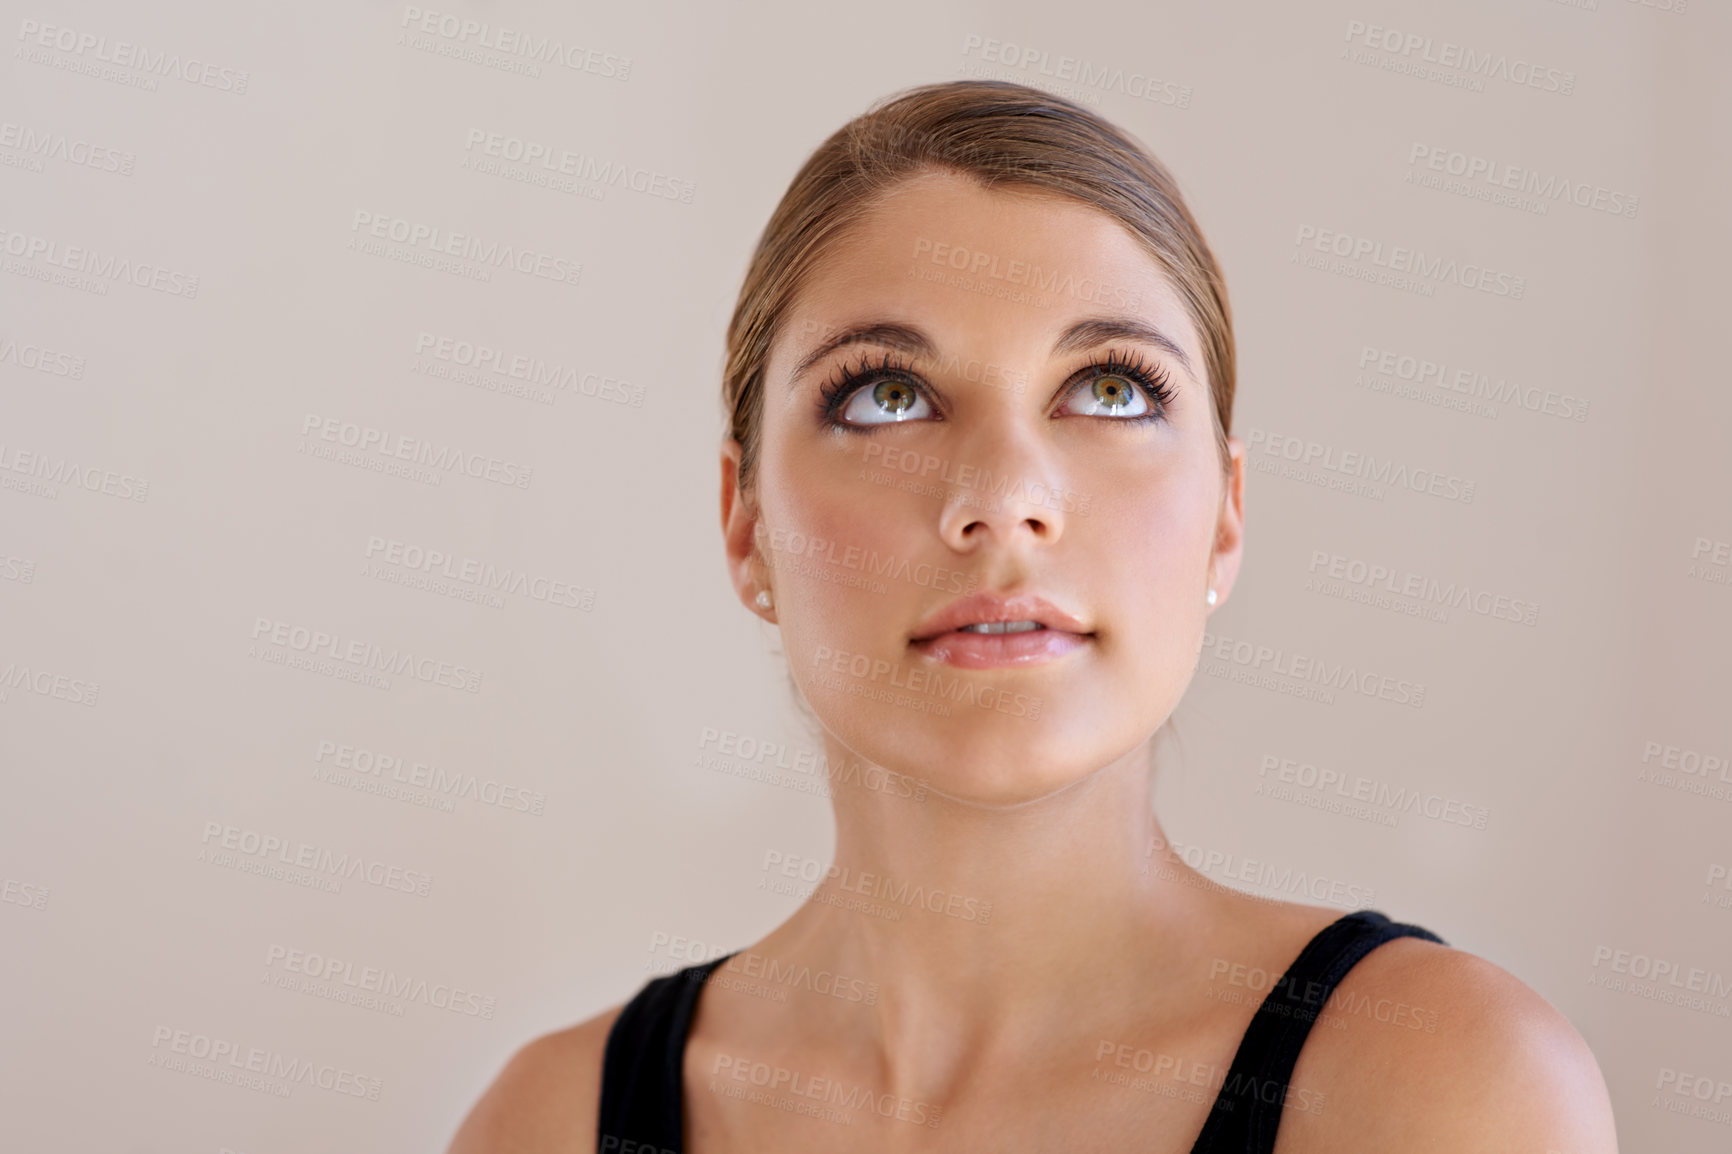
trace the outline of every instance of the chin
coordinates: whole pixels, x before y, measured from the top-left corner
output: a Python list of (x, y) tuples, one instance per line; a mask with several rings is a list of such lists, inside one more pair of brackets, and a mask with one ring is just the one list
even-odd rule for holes
[(986, 806), (1010, 806), (1037, 800), (1070, 787), (1112, 759), (1104, 748), (1096, 754), (1092, 740), (1069, 740), (1056, 718), (1033, 721), (1001, 716), (932, 718), (922, 726), (921, 740), (894, 750), (883, 750), (878, 764), (926, 782), (928, 789), (957, 801)]

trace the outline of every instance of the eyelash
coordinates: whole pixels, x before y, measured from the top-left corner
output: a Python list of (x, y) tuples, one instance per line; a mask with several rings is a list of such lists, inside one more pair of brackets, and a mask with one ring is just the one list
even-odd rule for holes
[[(875, 363), (865, 354), (851, 370), (845, 361), (830, 379), (820, 386), (819, 417), (826, 428), (866, 432), (895, 422), (872, 425), (853, 424), (839, 420), (839, 413), (858, 389), (885, 379), (900, 381), (920, 392), (925, 391), (914, 371), (893, 352), (884, 352)], [(1136, 416), (1105, 418), (1116, 423), (1139, 425), (1164, 419), (1175, 394), (1170, 375), (1162, 366), (1152, 364), (1136, 353), (1123, 354), (1110, 350), (1074, 374), (1065, 398), (1088, 381), (1104, 376), (1120, 376), (1132, 382), (1144, 395), (1151, 411)]]

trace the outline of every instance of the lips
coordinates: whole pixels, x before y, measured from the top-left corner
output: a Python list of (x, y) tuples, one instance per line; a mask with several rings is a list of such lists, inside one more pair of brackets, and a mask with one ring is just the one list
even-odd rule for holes
[[(1081, 619), (1036, 596), (1002, 597), (979, 593), (946, 606), (917, 627), (910, 641), (910, 646), (930, 659), (965, 668), (990, 668), (1039, 664), (1058, 658), (1093, 641), (1095, 635)], [(980, 632), (963, 628), (971, 625), (1025, 623), (1005, 632)], [(1037, 628), (1026, 628), (1031, 621)]]
[[(970, 625), (1032, 621), (1046, 629), (1092, 637), (1092, 632), (1082, 620), (1039, 596), (1027, 595), (1007, 598), (989, 594), (974, 594), (951, 603), (927, 618), (912, 633), (911, 640), (918, 642), (927, 641)], [(983, 634), (979, 636), (1001, 636), (994, 634)]]

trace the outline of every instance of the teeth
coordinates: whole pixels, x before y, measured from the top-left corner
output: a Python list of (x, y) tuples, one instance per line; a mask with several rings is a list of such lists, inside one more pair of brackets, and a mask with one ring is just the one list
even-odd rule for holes
[(982, 623), (960, 627), (958, 631), (992, 634), (1023, 632), (1046, 628), (1037, 622), (1029, 621), (1018, 621), (1016, 622)]

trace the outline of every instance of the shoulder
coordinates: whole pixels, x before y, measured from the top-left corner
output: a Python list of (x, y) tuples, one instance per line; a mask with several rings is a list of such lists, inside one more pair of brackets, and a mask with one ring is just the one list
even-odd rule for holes
[[(1594, 1054), (1568, 1020), (1531, 988), (1501, 968), (1470, 953), (1418, 939), (1395, 939), (1373, 951), (1342, 980), (1314, 1025), (1292, 1077), (1293, 1089), (1316, 1087), (1324, 1105), (1297, 1127), (1321, 1149), (1443, 1151), (1529, 1150), (1536, 1154), (1616, 1154), (1616, 1140), (1608, 1094)], [(1314, 1147), (1309, 1139), (1284, 1148), (1293, 1151)]]
[(595, 1149), (601, 1074), (607, 1036), (624, 1005), (608, 1010), (574, 1026), (538, 1037), (516, 1051), (468, 1114), (449, 1146), (446, 1154), (497, 1154), (500, 1150), (523, 1154), (589, 1154)]

